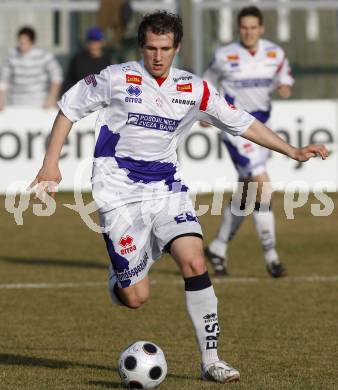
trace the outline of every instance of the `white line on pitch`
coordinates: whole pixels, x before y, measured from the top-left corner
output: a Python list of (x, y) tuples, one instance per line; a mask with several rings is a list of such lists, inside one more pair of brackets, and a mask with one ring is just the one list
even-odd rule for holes
[(108, 283), (98, 282), (82, 282), (76, 283), (70, 282), (67, 282), (63, 283), (16, 283), (0, 284), (0, 289), (37, 289), (60, 288), (72, 288), (93, 287), (100, 287), (108, 285), (106, 284)]
[[(228, 283), (236, 283), (240, 284), (270, 282), (279, 282), (283, 283), (294, 282), (320, 283), (331, 282), (338, 282), (338, 275), (327, 276), (312, 275), (314, 276), (309, 276), (287, 277), (276, 281), (270, 278), (242, 277), (217, 278), (213, 278), (213, 283), (217, 284)], [(107, 287), (107, 282), (65, 282), (63, 283), (14, 283), (0, 284), (0, 289), (53, 289), (72, 288), (95, 287)], [(183, 283), (181, 279), (170, 279), (162, 280), (155, 279), (151, 280), (151, 284), (181, 284)]]

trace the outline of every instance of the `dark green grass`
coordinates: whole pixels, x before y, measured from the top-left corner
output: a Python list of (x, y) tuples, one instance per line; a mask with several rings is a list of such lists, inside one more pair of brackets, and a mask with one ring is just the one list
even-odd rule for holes
[[(141, 309), (134, 311), (111, 306), (105, 285), (93, 287), (31, 289), (0, 289), (0, 390), (23, 389), (121, 389), (115, 364), (121, 351), (130, 341), (145, 339), (160, 344), (167, 356), (170, 373), (160, 389), (206, 389), (217, 388), (283, 390), (338, 389), (338, 281), (300, 281), (301, 276), (338, 276), (337, 246), (338, 226), (336, 194), (329, 194), (335, 201), (335, 212), (329, 217), (312, 217), (309, 204), (317, 202), (313, 198), (302, 208), (295, 211), (296, 220), (286, 220), (283, 210), (283, 196), (277, 193), (275, 203), (279, 252), (289, 271), (290, 277), (283, 280), (273, 280), (268, 277), (263, 265), (260, 247), (250, 218), (246, 221), (229, 251), (231, 277), (228, 282), (215, 280), (215, 287), (219, 300), (219, 315), (221, 323), (220, 355), (241, 370), (241, 383), (225, 386), (199, 381), (199, 360), (191, 325), (185, 310), (183, 285), (173, 261), (167, 256), (155, 265), (151, 273), (152, 284), (150, 301)], [(108, 261), (102, 237), (87, 228), (79, 216), (60, 204), (73, 202), (70, 194), (59, 194), (57, 211), (53, 216), (45, 218), (33, 216), (31, 208), (23, 214), (24, 226), (16, 226), (12, 215), (5, 211), (3, 198), (0, 198), (0, 283), (24, 283), (105, 282)], [(207, 243), (216, 230), (220, 217), (205, 215), (200, 218)], [(198, 204), (210, 203), (211, 196), (198, 197)]]

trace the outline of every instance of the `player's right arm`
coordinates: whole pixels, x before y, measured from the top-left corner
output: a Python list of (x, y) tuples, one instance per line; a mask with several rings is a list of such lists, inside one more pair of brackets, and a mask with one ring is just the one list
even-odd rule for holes
[(73, 124), (60, 110), (57, 115), (52, 128), (49, 144), (43, 161), (43, 164), (36, 177), (29, 187), (32, 188), (42, 183), (39, 187), (37, 193), (47, 190), (53, 196), (55, 192), (55, 186), (61, 182), (62, 178), (59, 166), (59, 159), (63, 145), (71, 129)]

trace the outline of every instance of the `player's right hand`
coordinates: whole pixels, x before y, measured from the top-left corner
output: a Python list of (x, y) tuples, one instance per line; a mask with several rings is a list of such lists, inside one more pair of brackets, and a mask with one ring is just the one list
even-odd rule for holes
[(54, 199), (57, 185), (61, 182), (62, 178), (58, 165), (52, 165), (44, 164), (33, 181), (28, 188), (28, 190), (35, 190), (35, 195), (34, 199), (38, 199), (43, 200), (46, 193), (49, 193)]

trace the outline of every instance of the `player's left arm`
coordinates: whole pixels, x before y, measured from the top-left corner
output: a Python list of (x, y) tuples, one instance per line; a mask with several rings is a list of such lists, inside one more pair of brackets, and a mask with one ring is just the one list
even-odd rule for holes
[(236, 136), (242, 136), (247, 139), (275, 151), (283, 154), (298, 161), (306, 161), (313, 157), (320, 156), (324, 159), (328, 156), (328, 152), (325, 146), (321, 145), (309, 145), (303, 148), (296, 148), (287, 143), (269, 128), (267, 127), (248, 113), (228, 104), (224, 98), (220, 96), (216, 90), (205, 81), (203, 81), (203, 92), (200, 99), (199, 112), (199, 118), (217, 127), (221, 130)]
[(328, 151), (324, 145), (319, 145), (311, 144), (301, 148), (296, 148), (286, 142), (273, 131), (258, 120), (254, 120), (247, 130), (242, 133), (241, 136), (249, 140), (265, 147), (269, 149), (283, 154), (291, 158), (301, 162), (307, 161), (311, 158), (319, 156), (324, 160), (328, 157)]

